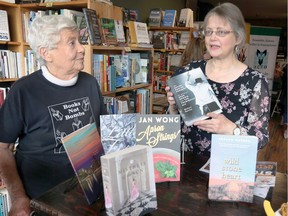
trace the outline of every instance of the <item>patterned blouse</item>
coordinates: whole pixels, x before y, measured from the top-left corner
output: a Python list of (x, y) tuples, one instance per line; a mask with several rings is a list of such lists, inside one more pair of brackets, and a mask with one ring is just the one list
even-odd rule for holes
[[(221, 113), (224, 115), (230, 120), (241, 127), (241, 135), (255, 135), (259, 138), (258, 149), (263, 148), (268, 142), (269, 137), (268, 126), (270, 107), (268, 82), (263, 74), (248, 67), (239, 78), (232, 82), (226, 83), (218, 83), (210, 80), (206, 77), (208, 81), (215, 93), (223, 108)], [(210, 156), (211, 144), (211, 134), (201, 130), (193, 126), (186, 126), (181, 119), (181, 136), (184, 141), (186, 150), (191, 151), (195, 154), (206, 156)], [(174, 76), (194, 68), (200, 67), (206, 75), (205, 67), (207, 62), (205, 61), (195, 61), (175, 71)]]

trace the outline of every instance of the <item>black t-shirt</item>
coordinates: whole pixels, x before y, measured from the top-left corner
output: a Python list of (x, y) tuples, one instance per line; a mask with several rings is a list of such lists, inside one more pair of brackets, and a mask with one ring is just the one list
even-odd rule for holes
[(19, 137), (19, 143), (15, 154), (18, 170), (27, 193), (32, 198), (37, 197), (47, 190), (75, 174), (73, 170), (61, 141), (61, 138), (86, 125), (95, 121), (98, 128), (100, 123), (99, 115), (106, 113), (102, 97), (97, 80), (92, 76), (84, 72), (80, 72), (77, 81), (75, 85), (66, 87), (55, 85), (44, 78), (41, 69), (28, 76), (22, 78), (13, 84), (0, 111), (0, 142), (9, 143), (14, 143)]

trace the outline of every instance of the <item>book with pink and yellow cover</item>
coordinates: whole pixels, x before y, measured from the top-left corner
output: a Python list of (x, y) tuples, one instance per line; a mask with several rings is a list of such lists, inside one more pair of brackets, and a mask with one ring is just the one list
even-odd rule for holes
[(158, 114), (148, 114), (144, 115), (136, 115), (136, 145), (146, 145), (152, 148), (153, 154), (155, 181), (158, 182), (176, 181), (180, 181), (181, 157), (180, 152), (180, 115)]

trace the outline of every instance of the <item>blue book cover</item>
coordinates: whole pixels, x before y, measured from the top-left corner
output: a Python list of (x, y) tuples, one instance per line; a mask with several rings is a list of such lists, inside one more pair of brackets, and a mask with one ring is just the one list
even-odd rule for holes
[(253, 203), (253, 194), (255, 182), (255, 176), (257, 155), (258, 139), (256, 136), (243, 136), (227, 135), (213, 134), (212, 137), (209, 180), (208, 195), (209, 200), (226, 201), (239, 201)]
[(177, 11), (178, 10), (165, 10), (164, 16), (162, 22), (162, 26), (169, 27), (174, 27), (176, 19)]

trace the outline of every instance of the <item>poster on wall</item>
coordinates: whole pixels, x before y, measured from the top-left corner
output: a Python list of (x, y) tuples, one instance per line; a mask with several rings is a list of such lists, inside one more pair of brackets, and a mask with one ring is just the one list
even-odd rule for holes
[(248, 58), (248, 65), (252, 68), (261, 72), (265, 75), (268, 80), (269, 85), (270, 96), (272, 92), (274, 73), (277, 55), (280, 36), (281, 28), (256, 26), (251, 26), (250, 35), (250, 42)]

